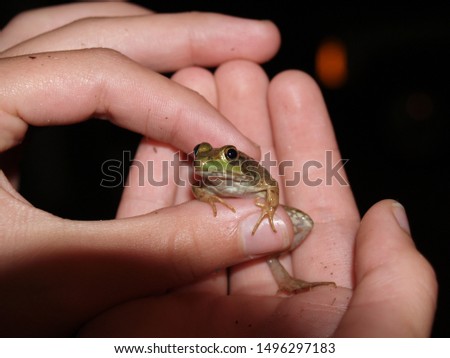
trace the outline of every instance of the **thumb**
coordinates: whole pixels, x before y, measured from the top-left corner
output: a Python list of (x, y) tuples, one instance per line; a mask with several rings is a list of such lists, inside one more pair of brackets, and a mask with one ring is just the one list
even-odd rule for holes
[(85, 222), (67, 220), (55, 217), (11, 197), (23, 225), (8, 229), (8, 236), (1, 245), (12, 244), (1, 252), (4, 258), (0, 274), (0, 291), (5, 293), (0, 298), (0, 317), (6, 330), (3, 335), (29, 336), (71, 334), (85, 322), (106, 309), (131, 299), (163, 293), (170, 289), (193, 281), (212, 272), (258, 256), (285, 250), (291, 246), (292, 229), (283, 223), (288, 219), (281, 209), (275, 222), (278, 233), (273, 233), (268, 223), (262, 223), (256, 234), (251, 237), (251, 231), (260, 211), (251, 200), (235, 200), (230, 202), (237, 210), (238, 214), (219, 208), (217, 217), (213, 216), (209, 206), (196, 200), (137, 217), (107, 221)]
[[(283, 210), (278, 210), (274, 222), (278, 232), (273, 232), (268, 221), (263, 221), (255, 234), (251, 235), (253, 228), (260, 214), (260, 209), (254, 205), (254, 200), (227, 200), (235, 208), (236, 213), (222, 206), (218, 207), (217, 216), (213, 215), (210, 205), (194, 200), (175, 206), (157, 210), (145, 215), (112, 221), (108, 223), (98, 221), (94, 236), (89, 243), (106, 241), (117, 249), (121, 255), (127, 252), (134, 260), (139, 259), (146, 268), (134, 274), (133, 279), (141, 283), (147, 282), (147, 293), (159, 293), (176, 286), (194, 281), (219, 269), (231, 266), (253, 258), (287, 250), (292, 243), (293, 233), (288, 216)], [(152, 284), (154, 292), (148, 292), (149, 270), (155, 272)], [(102, 236), (106, 236), (113, 231), (113, 236), (108, 240)]]
[(356, 238), (355, 261), (356, 287), (348, 309), (336, 333), (337, 336), (350, 337), (360, 336), (371, 337), (422, 337), (430, 334), (436, 304), (437, 284), (432, 267), (417, 250), (410, 235), (408, 222), (403, 206), (392, 200), (384, 200), (373, 206), (362, 219), (360, 228)]

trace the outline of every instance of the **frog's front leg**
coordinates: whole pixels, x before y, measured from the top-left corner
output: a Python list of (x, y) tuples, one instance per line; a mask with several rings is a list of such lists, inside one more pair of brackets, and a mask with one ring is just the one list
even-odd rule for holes
[(260, 224), (265, 217), (267, 217), (273, 231), (276, 232), (273, 220), (274, 215), (279, 202), (279, 190), (277, 186), (271, 187), (266, 190), (266, 196), (264, 201), (260, 201), (261, 198), (256, 198), (255, 205), (261, 208), (261, 214), (254, 227), (252, 231), (252, 235), (254, 235)]
[(231, 210), (232, 212), (236, 212), (235, 208), (229, 204), (224, 200), (210, 191), (204, 187), (198, 186), (192, 186), (192, 190), (195, 197), (199, 200), (208, 203), (211, 207), (215, 218), (217, 215), (217, 209), (215, 203), (219, 203), (225, 206)]

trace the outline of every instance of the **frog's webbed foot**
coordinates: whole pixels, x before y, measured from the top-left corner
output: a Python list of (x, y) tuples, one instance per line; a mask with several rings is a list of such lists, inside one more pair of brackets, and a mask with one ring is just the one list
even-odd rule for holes
[(269, 201), (265, 200), (260, 200), (263, 198), (256, 198), (255, 203), (255, 205), (261, 208), (261, 214), (252, 231), (252, 235), (255, 235), (256, 230), (258, 230), (259, 225), (267, 216), (267, 220), (269, 220), (270, 226), (272, 228), (273, 232), (277, 232), (276, 228), (275, 230), (275, 225), (273, 221), (273, 217), (275, 214), (275, 210), (278, 208)]
[(277, 283), (279, 288), (278, 292), (288, 294), (294, 294), (306, 289), (310, 289), (317, 286), (321, 286), (328, 285), (336, 287), (336, 284), (333, 282), (309, 282), (294, 278), (290, 275), (282, 265), (277, 256), (273, 257), (270, 257), (267, 262), (275, 279)]
[(257, 197), (255, 201), (255, 205), (261, 208), (261, 214), (252, 231), (252, 235), (254, 235), (260, 224), (267, 216), (267, 220), (268, 219), (273, 232), (277, 232), (275, 228), (274, 222), (273, 220), (276, 209), (279, 203), (279, 198), (278, 185), (267, 188), (266, 192), (265, 197), (260, 197), (262, 196)]
[(261, 222), (267, 217), (272, 228), (273, 232), (277, 232), (274, 225), (273, 219), (276, 208), (276, 207), (271, 206), (267, 201), (264, 200), (263, 202), (257, 200), (255, 201), (255, 205), (261, 208), (261, 212), (260, 216), (255, 225), (252, 231), (252, 235), (254, 235), (258, 228)]
[(226, 202), (226, 201), (219, 197), (214, 195), (211, 195), (205, 200), (204, 201), (208, 202), (212, 208), (214, 216), (216, 217), (217, 215), (217, 209), (215, 203), (219, 203), (225, 206), (235, 213), (236, 211), (234, 207)]
[(224, 200), (201, 187), (197, 187), (193, 186), (192, 189), (194, 196), (200, 201), (208, 203), (211, 207), (213, 211), (214, 216), (216, 217), (217, 215), (217, 209), (215, 203), (219, 203), (225, 206), (231, 210), (232, 212), (236, 212), (235, 208), (229, 204)]

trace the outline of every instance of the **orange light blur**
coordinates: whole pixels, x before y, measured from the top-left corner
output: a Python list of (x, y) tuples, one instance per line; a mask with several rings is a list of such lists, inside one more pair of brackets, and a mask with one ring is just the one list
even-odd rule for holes
[(315, 64), (317, 76), (323, 85), (329, 88), (333, 89), (341, 87), (346, 82), (348, 73), (347, 60), (347, 52), (344, 43), (337, 39), (330, 39), (321, 43), (317, 51)]

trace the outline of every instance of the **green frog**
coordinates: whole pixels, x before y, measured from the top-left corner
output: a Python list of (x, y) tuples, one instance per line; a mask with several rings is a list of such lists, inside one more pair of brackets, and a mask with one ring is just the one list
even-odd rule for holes
[[(212, 208), (215, 217), (217, 214), (216, 203), (220, 203), (235, 212), (235, 208), (225, 201), (223, 197), (255, 197), (255, 205), (261, 208), (261, 213), (252, 231), (253, 236), (262, 222), (266, 217), (275, 233), (274, 215), (279, 203), (279, 189), (278, 182), (272, 178), (269, 172), (255, 160), (244, 153), (239, 151), (233, 145), (227, 145), (220, 148), (214, 148), (208, 143), (200, 143), (194, 149), (194, 172), (203, 179), (192, 187), (193, 194), (198, 200), (208, 203)], [(279, 291), (288, 294), (293, 294), (303, 290), (322, 285), (332, 285), (336, 286), (334, 282), (309, 282), (294, 278), (289, 274), (279, 261), (279, 254), (268, 257), (267, 262), (278, 285)], [(282, 205), (292, 222), (295, 238), (291, 250), (298, 246), (313, 229), (313, 221), (307, 214), (298, 209)]]

